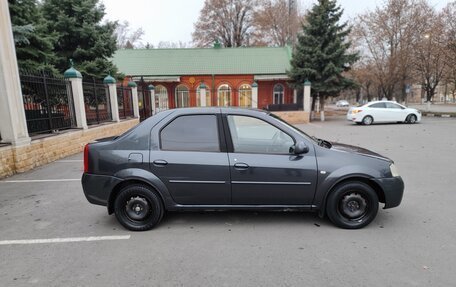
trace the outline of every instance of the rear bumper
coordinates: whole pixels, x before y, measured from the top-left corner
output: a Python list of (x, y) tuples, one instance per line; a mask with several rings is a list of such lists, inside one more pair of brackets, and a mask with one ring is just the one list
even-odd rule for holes
[(83, 189), (85, 196), (90, 203), (105, 206), (107, 206), (110, 195), (113, 189), (116, 185), (122, 181), (120, 178), (112, 177), (114, 176), (99, 175), (84, 173), (81, 180)]
[(394, 177), (392, 178), (387, 178), (375, 179), (375, 181), (382, 189), (384, 193), (385, 197), (385, 204), (384, 209), (391, 208), (399, 206), (402, 200), (404, 189), (404, 183), (401, 177)]

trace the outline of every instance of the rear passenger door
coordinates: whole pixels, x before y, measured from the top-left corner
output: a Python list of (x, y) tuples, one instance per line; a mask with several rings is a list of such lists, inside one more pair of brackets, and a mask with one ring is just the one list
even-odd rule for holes
[(386, 106), (384, 102), (379, 102), (377, 103), (371, 104), (369, 107), (369, 115), (373, 116), (374, 122), (385, 122), (389, 121), (388, 117), (388, 113), (386, 109)]
[(152, 132), (154, 137), (153, 141), (159, 144), (159, 146), (152, 146), (150, 157), (150, 171), (158, 176), (167, 187), (174, 201), (179, 204), (186, 205), (223, 205), (231, 203), (230, 177), (228, 159), (223, 135), (219, 132), (220, 114), (188, 114), (178, 116), (163, 124), (154, 128)]

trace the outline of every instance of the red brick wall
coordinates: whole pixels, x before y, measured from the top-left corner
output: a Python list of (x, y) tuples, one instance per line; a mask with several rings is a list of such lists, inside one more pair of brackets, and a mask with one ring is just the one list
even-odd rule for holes
[[(169, 100), (169, 108), (176, 108), (175, 97), (175, 90), (178, 85), (182, 84), (189, 88), (190, 102), (190, 106), (197, 106), (197, 100), (196, 95), (197, 87), (203, 82), (211, 93), (212, 105), (216, 105), (217, 101), (217, 90), (221, 84), (228, 84), (231, 88), (232, 106), (239, 106), (239, 97), (238, 90), (241, 85), (246, 84), (252, 85), (254, 81), (253, 75), (216, 75), (214, 76), (208, 75), (198, 76), (180, 76), (180, 83), (174, 82), (148, 82), (147, 85), (152, 84), (155, 86), (161, 85), (167, 88)], [(280, 83), (284, 86), (284, 99), (285, 103), (293, 103), (293, 89), (289, 88), (286, 81), (258, 81), (258, 108), (263, 108), (273, 103), (273, 88), (275, 84)]]

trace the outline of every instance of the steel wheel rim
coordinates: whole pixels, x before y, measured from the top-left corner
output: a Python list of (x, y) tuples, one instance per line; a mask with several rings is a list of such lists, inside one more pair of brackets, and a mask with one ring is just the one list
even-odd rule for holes
[(134, 197), (132, 197), (126, 202), (125, 211), (126, 214), (129, 219), (136, 221), (141, 221), (148, 217), (151, 211), (151, 206), (147, 200), (146, 198), (138, 196)]
[(367, 199), (360, 194), (356, 192), (351, 192), (345, 194), (341, 199), (339, 205), (339, 211), (343, 216), (349, 220), (354, 221), (358, 221), (364, 218), (368, 211), (368, 203)]

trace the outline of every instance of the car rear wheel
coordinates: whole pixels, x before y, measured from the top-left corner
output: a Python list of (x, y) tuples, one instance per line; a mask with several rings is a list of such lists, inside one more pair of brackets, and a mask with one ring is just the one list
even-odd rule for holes
[(373, 123), (373, 119), (372, 116), (366, 116), (362, 119), (362, 123), (365, 125), (370, 125)]
[(416, 115), (412, 114), (411, 114), (407, 116), (406, 122), (410, 124), (412, 124), (416, 123), (417, 119)]
[(133, 231), (143, 231), (151, 229), (161, 221), (164, 211), (163, 205), (157, 193), (148, 186), (139, 184), (133, 184), (125, 187), (120, 191), (115, 200), (114, 205), (114, 210), (117, 220), (126, 228)]
[(329, 218), (336, 226), (348, 229), (358, 229), (367, 225), (375, 218), (378, 211), (378, 197), (375, 191), (368, 185), (362, 182), (349, 181), (341, 184), (335, 187), (329, 195), (327, 201), (326, 211)]

